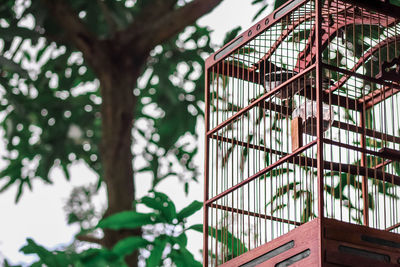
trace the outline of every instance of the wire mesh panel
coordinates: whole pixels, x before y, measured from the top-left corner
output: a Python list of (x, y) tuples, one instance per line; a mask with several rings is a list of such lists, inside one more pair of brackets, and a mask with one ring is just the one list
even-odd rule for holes
[(347, 1), (332, 0), (318, 1), (293, 0), (256, 24), (209, 58), (206, 63), (206, 130), (204, 259), (205, 265), (217, 266), (279, 237), (317, 217), (325, 217), (399, 233), (400, 219), (400, 153), (399, 74), (400, 54), (399, 19)]

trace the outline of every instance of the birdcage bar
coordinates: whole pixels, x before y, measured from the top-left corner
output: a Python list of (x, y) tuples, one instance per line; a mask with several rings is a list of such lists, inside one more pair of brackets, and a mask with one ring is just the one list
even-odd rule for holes
[[(317, 67), (316, 74), (316, 101), (317, 109), (316, 113), (317, 123), (317, 162), (318, 204), (318, 217), (320, 218), (324, 217), (325, 210), (324, 199), (324, 151), (323, 136), (324, 132), (323, 127), (323, 110), (322, 112), (323, 99), (324, 97), (322, 92), (323, 84), (323, 79), (322, 68)], [(316, 65), (319, 67), (322, 61), (322, 56), (323, 46), (325, 41), (321, 33), (323, 32), (322, 25), (322, 4), (319, 0), (315, 2), (316, 16), (316, 22), (314, 26), (316, 37), (315, 47), (311, 41), (311, 39), (307, 44), (308, 47), (302, 52), (300, 54), (299, 58), (306, 56), (307, 58), (311, 57), (316, 57)], [(299, 59), (297, 62), (296, 69), (300, 68), (297, 65), (301, 65), (301, 63), (305, 63), (312, 62), (307, 60), (303, 61)], [(307, 51), (315, 49), (316, 49), (315, 53), (310, 53)], [(319, 262), (323, 262), (320, 254)], [(320, 232), (319, 234), (322, 239), (322, 233)], [(313, 38), (311, 34), (309, 38)]]
[[(209, 253), (208, 254), (209, 246), (209, 209), (203, 201), (203, 254), (202, 252), (203, 259), (208, 259)], [(206, 201), (209, 197), (209, 179), (210, 181), (209, 172), (209, 138), (205, 137), (204, 152), (206, 158), (204, 162), (204, 187), (203, 191), (204, 193), (203, 197)], [(205, 78), (205, 87), (206, 89), (204, 93), (205, 95), (205, 132), (208, 132), (210, 125), (209, 118), (210, 120), (210, 101), (209, 103), (210, 95), (210, 77), (211, 73), (206, 69)], [(204, 260), (203, 266), (208, 266), (208, 260)]]
[(269, 215), (257, 213), (255, 212), (251, 212), (244, 210), (236, 208), (229, 207), (216, 204), (210, 204), (210, 207), (222, 210), (226, 210), (232, 212), (251, 216), (265, 219), (278, 221), (279, 222), (290, 224), (298, 226), (302, 225), (302, 223), (300, 222), (284, 219)]
[[(367, 168), (364, 170), (358, 170), (356, 165), (337, 163), (324, 160), (323, 163), (323, 169), (327, 170), (331, 170), (338, 171), (342, 168), (342, 169), (346, 169), (352, 174), (358, 174), (365, 175), (371, 178), (375, 178), (382, 181), (384, 176), (388, 177), (392, 175), (392, 174), (382, 172), (381, 170), (375, 171), (375, 169), (379, 169), (383, 167), (392, 162), (392, 160), (388, 160), (372, 168)], [(217, 135), (213, 135), (212, 138), (218, 140), (229, 143), (233, 143), (233, 144), (263, 151), (268, 149), (271, 153), (281, 156), (290, 156), (289, 154), (284, 152), (244, 142), (239, 141), (232, 139), (224, 137), (218, 137)], [(338, 142), (328, 139), (323, 138), (323, 142), (326, 144), (331, 144), (335, 146), (342, 147), (353, 150), (362, 152), (367, 154), (374, 155), (382, 157), (388, 157), (379, 152)], [(310, 166), (317, 165), (315, 159), (299, 156), (293, 156), (293, 159), (296, 164), (306, 164)], [(393, 183), (400, 186), (400, 176), (393, 175), (393, 179)], [(254, 179), (258, 177), (254, 177)]]
[(284, 163), (289, 161), (289, 160), (313, 146), (317, 143), (316, 140), (311, 142), (299, 149), (292, 153), (285, 156), (284, 156), (272, 164), (244, 180), (219, 194), (209, 199), (204, 203), (209, 206), (214, 202), (218, 200), (241, 187), (251, 182), (257, 178), (277, 167)]
[(343, 122), (334, 121), (332, 125), (332, 127), (344, 130), (347, 130), (356, 133), (361, 133), (364, 129), (365, 131), (365, 135), (371, 137), (381, 136), (384, 140), (389, 140), (394, 143), (400, 144), (400, 137), (388, 134), (387, 134), (377, 131), (372, 130), (367, 128), (363, 129), (362, 127)]
[(400, 228), (400, 223), (398, 223), (385, 229), (387, 231), (391, 231), (395, 229)]
[[(338, 249), (347, 237), (339, 232), (337, 239), (333, 240), (332, 229), (363, 229), (372, 235), (394, 240), (392, 234), (400, 233), (400, 177), (396, 168), (400, 168), (400, 123), (395, 118), (400, 115), (400, 79), (392, 73), (393, 67), (400, 63), (399, 15), (385, 3), (377, 3), (378, 9), (369, 4), (351, 0), (315, 1), (293, 0), (257, 23), (206, 60), (206, 183), (204, 209), (204, 265), (238, 266), (237, 262), (244, 262), (273, 247), (279, 251), (283, 241), (290, 236), (298, 242), (296, 235), (303, 235), (301, 229), (310, 229), (313, 240), (306, 244), (298, 245), (269, 261), (275, 266), (285, 266), (287, 259), (300, 260), (315, 255), (304, 262), (321, 265), (327, 261), (339, 263), (334, 255), (338, 255), (348, 262), (353, 260)], [(376, 255), (385, 261), (395, 262), (393, 253), (383, 254)], [(349, 253), (360, 253), (357, 249), (351, 248)], [(365, 228), (357, 228), (354, 224), (363, 224)], [(363, 246), (375, 238), (362, 242)], [(363, 237), (359, 234), (350, 241)], [(308, 228), (312, 221), (316, 227)], [(359, 34), (362, 42), (356, 43)], [(367, 262), (360, 258), (358, 263)], [(374, 246), (382, 246), (375, 242)]]
[[(206, 135), (211, 135), (215, 133), (232, 122), (236, 120), (241, 116), (256, 106), (261, 105), (260, 101), (261, 102), (275, 94), (285, 88), (290, 84), (298, 79), (299, 77), (307, 74), (315, 69), (315, 64), (314, 64), (303, 71), (302, 71), (301, 75), (296, 75), (284, 82), (283, 83), (272, 90), (259, 97), (259, 98), (254, 101), (247, 106), (238, 110), (235, 114), (223, 121), (211, 130), (207, 131)], [(216, 73), (219, 74), (218, 67), (217, 67)], [(213, 72), (213, 67), (211, 71)], [(264, 108), (266, 107), (268, 106), (264, 106)], [(225, 75), (228, 76), (230, 75)]]

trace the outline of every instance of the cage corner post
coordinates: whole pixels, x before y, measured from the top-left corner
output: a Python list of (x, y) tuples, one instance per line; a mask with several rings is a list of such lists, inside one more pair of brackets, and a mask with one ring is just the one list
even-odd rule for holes
[(209, 138), (208, 133), (210, 125), (209, 122), (210, 111), (209, 104), (210, 89), (208, 64), (206, 62), (205, 69), (205, 125), (204, 156), (205, 154), (204, 161), (204, 191), (203, 214), (203, 266), (208, 267), (208, 257), (209, 259), (208, 250), (208, 208), (207, 201), (209, 197)]

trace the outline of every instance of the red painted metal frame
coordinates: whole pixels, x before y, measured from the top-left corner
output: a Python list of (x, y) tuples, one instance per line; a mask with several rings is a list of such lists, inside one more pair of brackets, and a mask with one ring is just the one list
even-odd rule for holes
[[(203, 266), (208, 267), (208, 239), (209, 231), (208, 222), (209, 218), (208, 217), (209, 209), (206, 204), (205, 204), (209, 197), (209, 162), (208, 158), (209, 148), (209, 138), (206, 134), (205, 139), (205, 148), (204, 152), (206, 156), (205, 155), (204, 168), (204, 190), (203, 213)], [(208, 132), (210, 126), (209, 119), (210, 112), (209, 103), (209, 94), (210, 90), (209, 76), (210, 74), (208, 68), (206, 68), (205, 77), (205, 132)]]
[(212, 203), (234, 191), (243, 186), (254, 180), (264, 174), (279, 166), (285, 162), (289, 161), (289, 160), (313, 146), (318, 142), (316, 140), (311, 142), (300, 148), (294, 152), (283, 157), (267, 167), (259, 171), (258, 172), (239, 183), (233, 186), (227, 190), (209, 199), (205, 202), (205, 205), (210, 206), (211, 204)]
[[(383, 230), (372, 229), (368, 227), (342, 222), (332, 219), (322, 218), (318, 218), (306, 223), (290, 232), (233, 259), (220, 265), (221, 267), (241, 266), (250, 262), (290, 242), (294, 242), (292, 247), (275, 255), (264, 262), (258, 264), (259, 267), (267, 267), (274, 266), (298, 253), (310, 248), (310, 255), (291, 265), (295, 267), (314, 266), (321, 266), (328, 267), (339, 266), (372, 267), (378, 266), (387, 267), (398, 266), (398, 260), (400, 257), (400, 248), (397, 247), (398, 243), (398, 234), (391, 233)], [(343, 246), (367, 253), (379, 253), (389, 256), (389, 262), (379, 261), (364, 255), (350, 254), (339, 250)], [(326, 244), (322, 248), (321, 244)]]
[[(328, 164), (331, 169), (334, 163), (324, 162), (323, 153), (324, 144), (340, 145), (349, 149), (359, 151), (363, 153), (361, 167), (365, 170), (358, 173), (365, 176), (362, 181), (362, 191), (363, 197), (368, 195), (367, 183), (370, 172), (378, 173), (379, 169), (392, 161), (386, 161), (373, 169), (365, 167), (365, 154), (382, 156), (377, 152), (366, 149), (365, 144), (365, 137), (378, 134), (383, 136), (384, 134), (376, 132), (372, 133), (364, 127), (364, 112), (387, 97), (400, 92), (400, 85), (354, 72), (377, 51), (392, 42), (400, 41), (400, 36), (391, 37), (379, 43), (370, 49), (356, 64), (352, 69), (348, 70), (327, 64), (322, 61), (322, 52), (329, 42), (337, 35), (339, 30), (350, 24), (362, 24), (362, 19), (345, 19), (345, 23), (339, 24), (328, 29), (324, 23), (322, 9), (322, 0), (316, 0), (316, 12), (305, 16), (285, 30), (272, 46), (268, 52), (258, 63), (268, 60), (281, 43), (286, 39), (295, 28), (303, 22), (312, 19), (316, 21), (306, 49), (299, 56), (295, 71), (302, 72), (294, 76), (272, 90), (266, 93), (212, 129), (209, 128), (209, 98), (210, 76), (209, 69), (216, 64), (225, 64), (220, 69), (221, 74), (257, 83), (260, 79), (257, 68), (244, 69), (235, 66), (232, 72), (226, 71), (231, 68), (228, 63), (223, 62), (232, 52), (247, 44), (256, 37), (258, 33), (262, 32), (273, 25), (288, 13), (298, 8), (309, 0), (304, 0), (299, 2), (284, 14), (275, 18), (276, 13), (285, 8), (285, 5), (257, 23), (237, 38), (233, 40), (208, 58), (205, 63), (206, 73), (206, 90), (205, 94), (206, 104), (205, 120), (206, 128), (205, 150), (206, 158), (205, 163), (204, 206), (203, 250), (204, 266), (208, 266), (208, 214), (210, 208), (216, 208), (258, 217), (265, 217), (295, 225), (301, 225), (297, 222), (214, 204), (218, 200), (280, 165), (292, 159), (302, 160), (298, 155), (311, 147), (317, 145), (318, 203), (318, 220), (324, 220), (324, 171)], [(265, 100), (302, 76), (314, 70), (316, 71), (316, 81), (317, 87), (316, 91), (317, 113), (317, 139), (309, 143), (292, 153), (287, 154), (277, 151), (274, 151), (283, 156), (277, 161), (237, 184), (217, 195), (209, 199), (209, 190), (208, 177), (209, 173), (208, 156), (210, 139), (221, 140), (256, 149), (265, 149), (261, 146), (254, 145), (220, 136), (216, 133), (224, 127), (238, 119), (247, 112), (257, 106), (262, 107)], [(342, 86), (351, 76), (386, 86), (384, 88), (373, 92), (356, 101), (359, 103), (354, 106), (354, 110), (361, 111), (361, 125), (357, 126), (350, 125), (352, 130), (359, 131), (362, 135), (361, 147), (344, 144), (323, 138), (322, 105), (324, 101), (324, 96), (330, 94)], [(386, 3), (371, 1), (341, 0), (344, 2), (356, 5), (394, 17), (399, 18), (400, 8)], [(322, 86), (323, 82), (322, 69), (338, 72), (345, 74), (333, 87), (324, 90)], [(324, 262), (323, 252), (326, 248), (322, 226), (317, 235), (321, 245), (318, 262), (321, 267)], [(241, 42), (222, 57), (216, 60), (214, 56), (236, 42), (239, 38), (243, 38)], [(364, 209), (364, 225), (369, 226), (368, 209)], [(349, 126), (342, 122), (333, 126), (349, 131)], [(388, 139), (400, 144), (400, 138), (385, 134)], [(386, 232), (400, 227), (400, 223), (386, 228)], [(342, 164), (340, 169), (350, 169), (350, 165)], [(399, 21), (397, 19), (388, 21), (387, 26)], [(395, 184), (400, 185), (400, 177), (396, 177)], [(368, 198), (364, 197), (364, 206), (368, 206)], [(382, 177), (392, 175), (381, 171)], [(356, 7), (352, 6), (350, 12), (356, 12)], [(234, 266), (229, 262), (223, 265)], [(340, 105), (340, 101), (334, 105)], [(379, 18), (376, 22), (380, 22)]]
[[(349, 25), (363, 25), (363, 17), (375, 17), (370, 13), (363, 13), (360, 19), (359, 15), (358, 17), (345, 16), (341, 15), (336, 20), (345, 22), (338, 24), (332, 26), (324, 24), (323, 25), (321, 20), (320, 30), (313, 29), (313, 33), (311, 34), (306, 47), (303, 51), (299, 56), (296, 67), (294, 70), (298, 72), (306, 67), (314, 61), (314, 57), (319, 54), (314, 52), (318, 50), (322, 51), (326, 48), (329, 42), (335, 37), (339, 31)], [(396, 20), (391, 20), (386, 23), (381, 21), (378, 19), (370, 19), (369, 23), (376, 25), (383, 24), (382, 26), (386, 27), (396, 22)], [(348, 8), (342, 8), (349, 14), (356, 14), (357, 6), (351, 6)], [(321, 38), (320, 45), (314, 45), (313, 41), (315, 38), (315, 32), (318, 32), (318, 37)], [(322, 18), (323, 14), (321, 10), (319, 13), (319, 17)]]
[[(322, 266), (332, 266), (327, 264), (333, 264), (341, 266), (368, 267), (383, 266), (399, 266), (398, 261), (400, 257), (399, 239), (398, 234), (393, 233), (383, 230), (379, 230), (360, 225), (352, 224), (338, 221), (331, 219), (324, 219), (319, 223), (323, 233), (323, 239), (327, 246), (323, 251), (324, 257), (324, 262)], [(344, 246), (360, 250), (364, 252), (379, 253), (386, 255), (390, 257), (388, 262), (378, 261), (375, 259), (354, 254), (351, 254), (338, 250), (339, 246)]]
[(286, 219), (279, 218), (275, 216), (273, 216), (262, 214), (257, 213), (235, 208), (233, 208), (217, 204), (210, 204), (210, 207), (218, 209), (227, 211), (234, 212), (238, 214), (248, 215), (250, 216), (272, 220), (279, 222), (285, 223), (298, 226), (302, 225), (303, 223)]
[[(222, 48), (217, 51), (212, 55), (206, 59), (205, 64), (205, 68), (208, 69), (216, 63), (222, 61), (229, 56), (231, 52), (245, 45), (256, 37), (258, 32), (262, 32), (268, 28), (269, 28), (279, 21), (283, 17), (288, 13), (291, 12), (301, 6), (310, 0), (301, 0), (294, 6), (284, 14), (278, 17), (275, 17), (275, 14), (281, 12), (279, 11), (283, 9), (287, 6), (285, 4), (280, 8), (276, 10), (266, 17), (258, 22), (236, 38), (222, 47)], [(228, 47), (233, 43), (240, 38), (244, 38), (243, 39), (238, 46), (234, 47), (225, 55), (217, 60), (213, 57), (217, 54), (222, 51)], [(286, 3), (290, 4), (291, 0)]]
[(280, 90), (294, 81), (295, 81), (300, 77), (305, 75), (315, 69), (315, 64), (313, 64), (302, 72), (301, 74), (298, 74), (289, 79), (272, 90), (261, 96), (256, 100), (247, 106), (243, 108), (232, 116), (215, 127), (213, 129), (206, 132), (206, 135), (209, 136), (215, 133), (219, 130), (226, 126), (230, 123), (236, 120), (241, 116), (256, 106), (260, 105), (262, 101), (263, 101), (273, 95), (280, 91)]
[(306, 249), (311, 249), (311, 255), (298, 263), (301, 265), (295, 264), (290, 266), (316, 266), (318, 263), (318, 254), (320, 254), (319, 239), (313, 238), (318, 236), (316, 232), (320, 230), (320, 223), (318, 218), (313, 220), (302, 225), (301, 228), (297, 228), (282, 236), (277, 238), (270, 242), (254, 249), (231, 260), (219, 266), (226, 267), (241, 266), (256, 258), (261, 256), (267, 252), (272, 250), (292, 241), (294, 242), (294, 247), (276, 256), (265, 262), (258, 265), (260, 267), (275, 266), (280, 262)]
[[(378, 51), (382, 48), (394, 42), (400, 41), (400, 36), (395, 36), (397, 37), (390, 37), (379, 43), (367, 51), (363, 56), (354, 66), (350, 71), (354, 74), (360, 66), (365, 63), (368, 59), (372, 57), (374, 53)], [(345, 84), (346, 82), (352, 75), (345, 75), (334, 85), (330, 88), (325, 90), (327, 93), (332, 92), (336, 90)], [(362, 105), (363, 100), (360, 99), (361, 103)], [(379, 79), (375, 80), (379, 82)]]
[[(315, 31), (317, 35), (316, 42), (316, 86), (316, 98), (317, 110), (316, 114), (317, 118), (317, 165), (318, 205), (318, 218), (321, 220), (324, 216), (324, 163), (323, 150), (324, 146), (323, 139), (323, 110), (322, 112), (323, 104), (323, 77), (321, 64), (322, 62), (322, 48), (323, 44), (322, 33), (322, 5), (321, 1), (317, 0), (315, 3), (316, 7), (315, 8), (317, 13), (315, 27)], [(321, 240), (319, 257), (318, 261), (321, 266), (323, 262), (323, 257), (322, 253), (325, 247), (322, 236), (323, 236), (322, 229), (318, 232), (318, 239)]]
[(391, 231), (400, 227), (400, 223), (398, 223), (385, 229), (385, 231)]

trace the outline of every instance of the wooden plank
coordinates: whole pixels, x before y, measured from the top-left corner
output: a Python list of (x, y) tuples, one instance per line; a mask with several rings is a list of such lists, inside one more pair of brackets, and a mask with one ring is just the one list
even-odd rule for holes
[(302, 120), (300, 117), (296, 117), (291, 120), (291, 135), (292, 147), (292, 151), (294, 151), (303, 146), (303, 135), (302, 124)]

